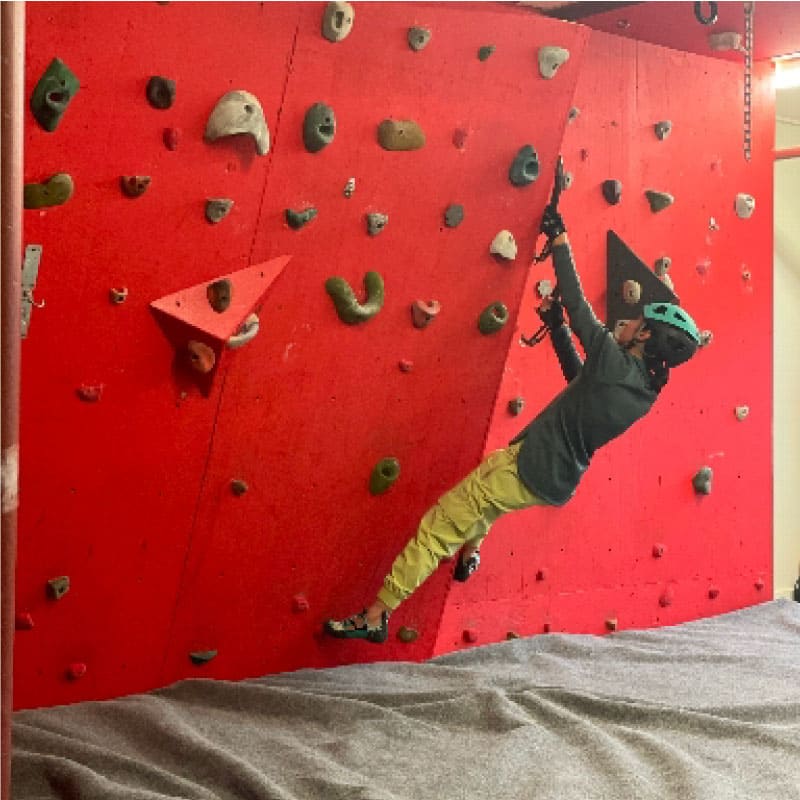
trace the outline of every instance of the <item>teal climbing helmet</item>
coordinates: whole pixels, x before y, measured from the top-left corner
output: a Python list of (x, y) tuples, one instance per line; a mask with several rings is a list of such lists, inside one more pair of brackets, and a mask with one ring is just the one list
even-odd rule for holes
[(677, 305), (665, 302), (647, 303), (643, 308), (643, 316), (651, 335), (645, 346), (645, 352), (665, 362), (670, 368), (685, 362), (694, 355), (700, 343), (700, 337), (697, 325), (688, 313)]

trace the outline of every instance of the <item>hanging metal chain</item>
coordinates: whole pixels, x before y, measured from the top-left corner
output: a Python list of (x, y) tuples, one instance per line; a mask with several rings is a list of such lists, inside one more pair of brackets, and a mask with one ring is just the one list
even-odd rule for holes
[(753, 32), (754, 2), (744, 2), (744, 26), (745, 30), (744, 43), (745, 66), (744, 81), (744, 155), (746, 162), (751, 160), (751, 136), (752, 132), (751, 117), (752, 97), (751, 90), (753, 43)]

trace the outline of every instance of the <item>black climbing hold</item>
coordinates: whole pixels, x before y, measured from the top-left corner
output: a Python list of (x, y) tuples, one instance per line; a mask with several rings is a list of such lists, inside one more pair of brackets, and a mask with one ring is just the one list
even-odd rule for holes
[(603, 182), (602, 187), (602, 193), (607, 202), (613, 205), (618, 204), (621, 200), (622, 184), (620, 181), (610, 179)]
[(305, 147), (310, 152), (315, 153), (323, 149), (333, 141), (336, 129), (335, 115), (331, 107), (321, 102), (317, 102), (309, 108), (305, 115), (303, 133)]
[(151, 106), (158, 109), (167, 109), (171, 107), (175, 99), (176, 87), (175, 81), (159, 76), (152, 76), (147, 83), (146, 92), (147, 99)]
[(446, 208), (444, 222), (447, 227), (454, 228), (458, 226), (464, 219), (464, 209), (462, 205), (458, 204), (452, 204)]
[(310, 207), (298, 212), (291, 209), (286, 209), (285, 215), (288, 225), (295, 230), (300, 229), (317, 216), (318, 212), (316, 208)]
[(123, 193), (130, 198), (137, 198), (143, 194), (150, 185), (151, 179), (149, 176), (144, 176), (130, 175), (130, 176), (120, 176), (120, 183)]
[(230, 483), (231, 492), (236, 496), (240, 496), (244, 494), (248, 491), (248, 484), (244, 480), (238, 479), (232, 479)]
[(696, 474), (693, 479), (693, 486), (696, 493), (708, 495), (711, 493), (711, 487), (713, 476), (713, 472), (711, 468), (707, 466), (703, 466)]
[(189, 656), (192, 662), (197, 665), (202, 665), (212, 660), (217, 656), (218, 652), (217, 650), (209, 650), (207, 651), (195, 651), (190, 653)]
[(520, 414), (524, 407), (525, 403), (524, 398), (520, 397), (516, 397), (508, 402), (508, 409), (511, 414), (515, 416)]
[(646, 190), (645, 194), (650, 206), (652, 212), (656, 213), (665, 209), (674, 203), (674, 198), (671, 194), (664, 192), (653, 190)]
[(709, 14), (704, 16), (701, 2), (694, 2), (694, 14), (698, 22), (704, 25), (711, 25), (716, 23), (718, 19), (718, 6), (716, 2), (709, 2)]
[(224, 312), (230, 305), (232, 294), (232, 285), (229, 279), (225, 278), (213, 282), (207, 286), (206, 292), (209, 303), (214, 311), (218, 313)]
[(496, 46), (492, 45), (487, 45), (479, 48), (478, 55), (479, 60), (485, 61), (496, 51)]
[(523, 186), (528, 185), (536, 180), (539, 174), (539, 164), (538, 155), (535, 150), (531, 145), (525, 145), (518, 152), (511, 165), (509, 172), (509, 179), (512, 184), (516, 186)]

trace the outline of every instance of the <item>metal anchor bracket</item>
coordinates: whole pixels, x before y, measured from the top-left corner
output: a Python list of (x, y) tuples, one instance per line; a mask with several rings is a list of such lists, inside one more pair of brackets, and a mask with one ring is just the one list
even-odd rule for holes
[(26, 339), (30, 324), (32, 307), (43, 308), (45, 304), (43, 301), (36, 303), (33, 293), (38, 275), (38, 271), (43, 248), (41, 244), (35, 244), (26, 246), (22, 270), (21, 287), (21, 337)]

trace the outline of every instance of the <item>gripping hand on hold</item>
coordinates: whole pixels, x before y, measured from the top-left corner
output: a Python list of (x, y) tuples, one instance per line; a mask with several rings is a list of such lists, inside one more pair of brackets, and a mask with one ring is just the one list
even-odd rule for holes
[(543, 261), (551, 254), (553, 241), (559, 236), (567, 232), (562, 218), (558, 211), (558, 204), (564, 183), (563, 160), (559, 154), (556, 165), (554, 183), (549, 203), (545, 207), (539, 230), (547, 237), (547, 243), (540, 254), (533, 259), (535, 263)]
[(550, 331), (556, 330), (564, 325), (564, 314), (563, 307), (559, 301), (550, 297), (545, 297), (537, 310), (537, 314)]

